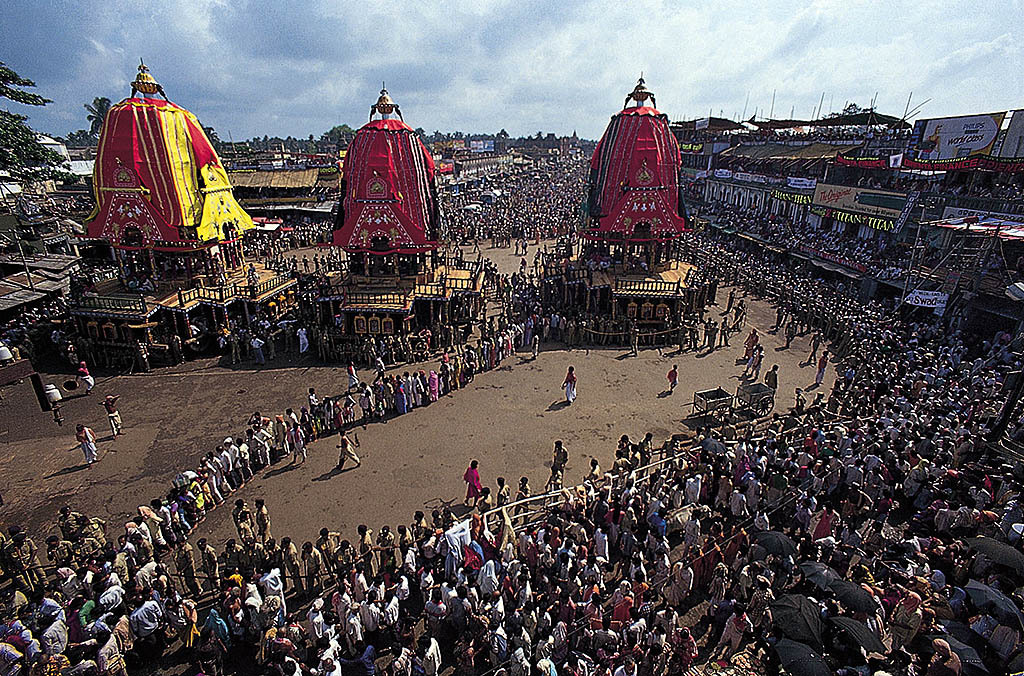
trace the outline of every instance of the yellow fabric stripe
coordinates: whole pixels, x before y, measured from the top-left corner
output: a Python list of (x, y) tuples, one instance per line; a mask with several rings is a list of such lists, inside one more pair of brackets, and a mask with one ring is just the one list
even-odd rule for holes
[[(137, 140), (137, 146), (141, 151), (144, 161), (154, 181), (152, 188), (157, 204), (169, 209), (169, 213), (163, 214), (167, 219), (169, 227), (176, 227), (182, 224), (178, 208), (177, 197), (173, 187), (168, 181), (164, 167), (165, 158), (158, 157), (156, 150), (157, 146), (157, 137), (146, 111), (142, 108), (153, 108), (149, 106), (136, 106), (132, 112), (135, 118), (135, 131), (140, 134)], [(161, 125), (159, 112), (154, 110), (156, 127)]]
[(213, 238), (221, 239), (223, 235), (222, 224), (233, 220), (239, 232), (253, 228), (252, 218), (244, 211), (234, 198), (226, 172), (217, 162), (217, 166), (212, 163), (202, 169), (204, 186), (203, 191), (205, 195), (202, 220), (198, 233), (201, 240)]
[(164, 109), (159, 112), (162, 121), (161, 130), (167, 153), (172, 182), (178, 194), (177, 207), (181, 215), (181, 224), (187, 226), (195, 225), (197, 218), (198, 187), (195, 175), (196, 170), (184, 115), (180, 110)]

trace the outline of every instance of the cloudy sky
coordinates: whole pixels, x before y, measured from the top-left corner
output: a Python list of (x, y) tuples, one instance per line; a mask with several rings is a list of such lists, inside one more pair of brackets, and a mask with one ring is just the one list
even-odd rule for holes
[(54, 101), (44, 109), (24, 111), (38, 130), (61, 135), (87, 126), (82, 104), (97, 96), (125, 98), (141, 56), (171, 97), (227, 137), (318, 135), (337, 123), (363, 124), (383, 79), (410, 124), (427, 130), (532, 133), (541, 130), (597, 138), (642, 70), (661, 110), (675, 119), (714, 115), (768, 114), (775, 90), (775, 117), (810, 117), (824, 93), (825, 114), (851, 100), (865, 106), (876, 94), (880, 111), (901, 116), (911, 90), (915, 104), (927, 100), (920, 116), (989, 112), (1024, 106), (1024, 0), (955, 3), (932, 0), (889, 2), (826, 0), (810, 2), (709, 0), (705, 1), (445, 0), (255, 2), (244, 0), (8, 0), (0, 4), (0, 59), (37, 83), (41, 93)]

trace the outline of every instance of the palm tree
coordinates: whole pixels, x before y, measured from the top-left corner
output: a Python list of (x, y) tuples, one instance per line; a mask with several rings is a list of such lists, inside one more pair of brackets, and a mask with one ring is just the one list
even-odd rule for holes
[(90, 133), (95, 136), (99, 134), (106, 116), (111, 106), (111, 100), (106, 97), (96, 97), (91, 104), (83, 104), (88, 113), (87, 119), (90, 123)]

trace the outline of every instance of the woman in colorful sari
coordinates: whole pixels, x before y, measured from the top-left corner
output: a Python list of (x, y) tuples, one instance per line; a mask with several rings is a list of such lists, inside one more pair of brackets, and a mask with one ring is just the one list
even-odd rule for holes
[(428, 384), (430, 401), (435, 403), (438, 399), (439, 393), (439, 380), (436, 371), (431, 370), (429, 375)]
[(563, 383), (567, 405), (571, 405), (574, 401), (576, 397), (576, 384), (577, 380), (574, 371), (574, 367), (569, 366), (565, 379)]
[[(478, 461), (473, 459), (465, 472), (463, 478), (467, 485), (467, 494), (464, 503), (467, 506), (475, 507), (478, 500), (482, 492), (482, 487), (478, 470)], [(473, 500), (473, 505), (468, 501)]]
[(400, 379), (395, 393), (396, 410), (398, 415), (401, 415), (406, 413), (408, 409), (404, 383)]

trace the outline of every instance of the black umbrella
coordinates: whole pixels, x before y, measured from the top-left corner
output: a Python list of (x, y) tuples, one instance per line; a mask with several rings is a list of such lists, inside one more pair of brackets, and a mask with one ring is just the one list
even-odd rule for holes
[(861, 646), (870, 653), (877, 653), (884, 654), (887, 652), (885, 646), (881, 641), (864, 623), (852, 618), (841, 616), (829, 617), (830, 622), (843, 631), (857, 644)]
[(1014, 601), (998, 590), (974, 580), (970, 580), (964, 589), (978, 608), (989, 609), (1002, 621), (1010, 622), (1015, 620), (1024, 629), (1024, 617)]
[(1016, 674), (1024, 670), (1024, 651), (1012, 659), (1005, 669), (1005, 673), (1010, 674)]
[(770, 554), (774, 554), (778, 556), (797, 555), (797, 548), (795, 544), (789, 537), (782, 533), (777, 531), (761, 531), (754, 534), (754, 540), (766, 549)]
[(830, 583), (828, 588), (839, 601), (849, 610), (869, 613), (877, 610), (877, 605), (872, 594), (859, 585), (846, 579), (839, 579)]
[(831, 582), (842, 579), (841, 575), (831, 567), (823, 563), (814, 561), (809, 561), (798, 564), (805, 578), (821, 589), (828, 589)]
[(711, 437), (709, 437), (701, 441), (701, 447), (704, 451), (714, 455), (725, 455), (728, 451), (727, 447), (720, 441)]
[(935, 639), (942, 639), (948, 643), (952, 652), (958, 656), (964, 668), (978, 674), (984, 674), (989, 673), (976, 649), (964, 643), (950, 635), (933, 635), (928, 638)]
[(978, 537), (964, 540), (971, 548), (985, 555), (995, 563), (1015, 569), (1019, 573), (1024, 574), (1024, 553), (1008, 544), (989, 537)]
[(805, 644), (787, 639), (781, 639), (775, 644), (774, 648), (779, 657), (781, 664), (791, 676), (832, 676), (832, 671), (828, 666), (823, 657)]
[(822, 637), (822, 624), (819, 606), (806, 596), (793, 594), (781, 596), (771, 604), (772, 622), (778, 632), (788, 638), (807, 643), (819, 648), (823, 648)]
[(976, 648), (984, 648), (987, 642), (983, 637), (975, 632), (966, 624), (962, 622), (954, 620), (939, 619), (934, 623), (941, 627), (942, 631), (959, 641), (970, 645)]

